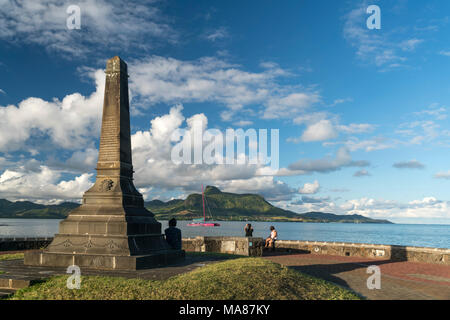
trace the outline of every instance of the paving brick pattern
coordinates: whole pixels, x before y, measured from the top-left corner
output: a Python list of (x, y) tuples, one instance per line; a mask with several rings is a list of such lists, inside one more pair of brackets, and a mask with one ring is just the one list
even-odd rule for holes
[[(294, 269), (332, 282), (344, 287), (349, 288), (370, 300), (450, 300), (450, 266), (411, 262), (396, 262), (388, 260), (382, 260), (324, 255), (304, 254), (295, 254), (293, 255), (273, 255), (265, 257), (273, 261), (288, 266)], [(372, 274), (367, 273), (367, 268), (371, 265), (380, 266), (381, 276), (381, 289), (368, 290), (367, 285), (367, 280)]]

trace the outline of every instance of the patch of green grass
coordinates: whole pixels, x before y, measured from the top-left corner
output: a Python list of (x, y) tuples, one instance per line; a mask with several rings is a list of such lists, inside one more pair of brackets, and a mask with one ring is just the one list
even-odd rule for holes
[(199, 299), (203, 300), (230, 299), (360, 299), (356, 294), (332, 284), (303, 274), (262, 258), (239, 258), (211, 264), (188, 273), (182, 274), (163, 281), (157, 281), (138, 279), (127, 279), (115, 277), (82, 276), (80, 290), (69, 290), (66, 286), (67, 276), (61, 276), (53, 277), (48, 280), (17, 291), (10, 299), (81, 299), (110, 299), (114, 300), (131, 299)]
[(1, 254), (0, 257), (0, 261), (4, 260), (8, 260), (23, 259), (24, 257), (24, 253), (15, 253), (13, 254)]

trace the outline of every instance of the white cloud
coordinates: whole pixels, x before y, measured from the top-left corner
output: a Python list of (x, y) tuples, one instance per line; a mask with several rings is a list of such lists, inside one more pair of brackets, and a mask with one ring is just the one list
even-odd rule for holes
[(357, 177), (370, 176), (369, 172), (366, 170), (362, 169), (362, 170), (357, 171), (352, 175), (355, 177)]
[(38, 200), (45, 203), (56, 200), (79, 200), (84, 192), (94, 184), (90, 180), (93, 175), (86, 173), (76, 177), (72, 180), (66, 180), (60, 181), (61, 173), (57, 171), (52, 170), (46, 166), (39, 166), (38, 170), (31, 171), (23, 167), (12, 170), (6, 169), (0, 176), (0, 192), (3, 198), (14, 200), (26, 199), (29, 200)]
[(330, 120), (322, 120), (307, 127), (307, 129), (302, 133), (301, 140), (305, 142), (322, 141), (336, 138), (338, 134), (335, 130)]
[(422, 219), (450, 219), (450, 202), (439, 200), (434, 197), (425, 197), (421, 199), (411, 201), (404, 203), (392, 200), (377, 199), (364, 197), (363, 198), (347, 200), (341, 204), (337, 204), (336, 202), (329, 198), (303, 197), (301, 200), (292, 202), (289, 206), (288, 202), (283, 203), (283, 207), (298, 212), (302, 212), (315, 211), (349, 215), (356, 214), (377, 219), (388, 219), (392, 220), (399, 219), (411, 219), (415, 218)]
[(241, 193), (254, 193), (262, 195), (266, 200), (271, 201), (277, 201), (290, 200), (295, 194), (295, 189), (290, 187), (285, 183), (281, 181), (276, 180), (272, 177), (267, 176), (265, 177), (255, 177), (248, 179), (244, 179), (230, 180), (221, 182), (217, 182), (217, 184), (222, 190), (228, 192)]
[(286, 96), (282, 97), (273, 97), (268, 101), (268, 105), (265, 111), (264, 110), (263, 118), (267, 119), (288, 118), (304, 111), (310, 107), (314, 104), (320, 101), (320, 95), (316, 92), (306, 92), (302, 93), (292, 93)]
[(374, 125), (365, 123), (357, 124), (353, 123), (349, 125), (339, 125), (338, 128), (339, 130), (349, 134), (360, 133), (366, 133), (371, 131), (374, 129)]
[(450, 179), (450, 170), (446, 172), (439, 172), (434, 175), (435, 178), (442, 179)]
[(407, 203), (400, 203), (396, 201), (365, 198), (350, 200), (341, 205), (340, 208), (348, 214), (358, 214), (375, 218), (450, 218), (450, 203), (445, 201), (438, 200), (433, 197), (426, 197), (419, 200), (414, 200)]
[(356, 48), (356, 55), (362, 61), (370, 63), (380, 68), (381, 71), (387, 71), (395, 68), (402, 67), (407, 59), (404, 55), (415, 50), (415, 49), (423, 40), (415, 38), (410, 38), (405, 40), (401, 39), (402, 35), (400, 30), (394, 30), (389, 33), (381, 32), (376, 32), (367, 28), (365, 22), (367, 18), (366, 9), (368, 6), (367, 2), (364, 2), (356, 8), (350, 11), (345, 17), (345, 22), (343, 32), (344, 37), (352, 46)]
[[(324, 141), (337, 138), (340, 133), (349, 134), (353, 134), (366, 133), (372, 131), (375, 127), (374, 125), (365, 123), (352, 123), (348, 125), (341, 125), (337, 116), (331, 115), (325, 112), (308, 112), (310, 113), (299, 115), (293, 119), (293, 124), (306, 124), (306, 129), (300, 137), (289, 137), (286, 141), (296, 143), (303, 142)], [(329, 142), (325, 143), (334, 144)]]
[(335, 99), (331, 105), (329, 106), (333, 107), (331, 106), (336, 106), (336, 105), (348, 102), (352, 102), (354, 100), (351, 98), (346, 98), (342, 99)]
[(209, 32), (203, 37), (210, 41), (214, 42), (217, 40), (223, 39), (229, 37), (229, 34), (226, 27), (221, 27), (211, 32)]
[(349, 152), (345, 147), (340, 147), (337, 152), (335, 158), (325, 158), (316, 160), (312, 160), (302, 159), (296, 162), (289, 165), (288, 169), (293, 171), (297, 170), (301, 170), (307, 172), (318, 172), (325, 173), (339, 170), (344, 167), (362, 167), (370, 165), (367, 161), (353, 161)]
[[(171, 108), (169, 113), (155, 118), (150, 123), (149, 131), (139, 131), (131, 136), (132, 144), (135, 185), (142, 190), (147, 198), (162, 190), (169, 190), (187, 193), (198, 192), (201, 185), (215, 185), (225, 191), (244, 193), (249, 192), (261, 194), (269, 200), (289, 200), (296, 194), (296, 190), (283, 182), (275, 180), (273, 176), (263, 176), (272, 173), (269, 171), (259, 170), (266, 168), (260, 165), (223, 165), (215, 164), (209, 165), (203, 164), (199, 165), (175, 164), (171, 159), (172, 148), (176, 142), (172, 140), (172, 135), (175, 130), (182, 128), (185, 123), (186, 129), (192, 131), (194, 121), (202, 121), (204, 131), (207, 127), (208, 120), (204, 114), (196, 114), (186, 119), (182, 113), (183, 106), (178, 105)], [(62, 179), (62, 173), (86, 170), (92, 170), (97, 159), (97, 149), (88, 148), (84, 150), (76, 150), (65, 162), (59, 161), (48, 162), (55, 170), (33, 159), (25, 162), (21, 165), (17, 163), (16, 168), (3, 171), (0, 176), (0, 192), (3, 197), (10, 199), (27, 199), (47, 203), (64, 200), (78, 200), (82, 195), (92, 184), (93, 174), (83, 174), (72, 179)], [(0, 163), (5, 164), (9, 163), (6, 158), (0, 158)]]
[[(132, 47), (148, 50), (155, 41), (175, 41), (177, 35), (166, 22), (160, 11), (150, 3), (143, 4), (138, 1), (131, 1), (124, 5), (121, 1), (115, 0), (108, 1), (102, 0), (91, 1), (87, 0), (82, 0), (75, 2), (68, 0), (42, 0), (38, 1), (1, 1), (0, 10), (0, 38), (14, 43), (28, 43), (41, 45), (48, 50), (61, 53), (69, 57), (76, 56), (82, 56), (100, 51), (104, 48), (126, 50)], [(81, 16), (81, 30), (67, 30), (66, 19), (70, 16), (66, 12), (68, 6), (73, 4), (80, 6)]]
[(398, 162), (393, 164), (393, 167), (400, 169), (421, 169), (425, 168), (425, 165), (416, 160), (409, 160), (411, 161)]
[(320, 184), (319, 183), (316, 179), (313, 183), (305, 183), (303, 187), (299, 188), (298, 192), (301, 194), (314, 194), (318, 192), (320, 188)]
[[(241, 165), (199, 164), (175, 164), (171, 159), (172, 148), (176, 142), (171, 140), (172, 133), (179, 129), (194, 130), (192, 125), (195, 120), (202, 121), (204, 131), (207, 127), (208, 120), (204, 114), (198, 114), (186, 119), (182, 113), (182, 106), (178, 105), (171, 108), (169, 113), (156, 118), (151, 121), (151, 128), (147, 131), (139, 131), (132, 135), (133, 165), (136, 171), (134, 176), (136, 186), (140, 188), (146, 188), (150, 186), (161, 189), (182, 191), (186, 193), (198, 192), (201, 185), (214, 185), (226, 191), (243, 193), (248, 192), (263, 194), (268, 200), (289, 199), (295, 194), (295, 190), (283, 182), (275, 180), (273, 176), (264, 176), (264, 174), (271, 174), (271, 170), (265, 170), (265, 166), (245, 164)], [(182, 127), (185, 122), (187, 127)]]
[(318, 94), (296, 86), (283, 86), (277, 83), (277, 78), (290, 75), (275, 64), (263, 64), (264, 71), (258, 73), (241, 70), (240, 66), (231, 64), (225, 61), (211, 57), (206, 57), (193, 61), (186, 61), (156, 56), (152, 56), (140, 60), (132, 61), (129, 66), (130, 76), (130, 87), (133, 93), (137, 95), (137, 101), (143, 108), (160, 102), (170, 104), (196, 102), (212, 102), (228, 108), (221, 115), (223, 120), (231, 120), (236, 112), (252, 112), (251, 108), (256, 105), (264, 108), (261, 112), (262, 118), (288, 118), (305, 110), (320, 99)]
[(22, 101), (16, 106), (11, 105), (4, 107), (0, 107), (0, 151), (28, 150), (26, 142), (31, 139), (39, 138), (48, 140), (55, 145), (67, 149), (76, 149), (84, 146), (90, 142), (93, 137), (98, 137), (101, 120), (101, 106), (103, 102), (104, 86), (104, 73), (100, 70), (92, 74), (96, 82), (96, 91), (87, 98), (78, 93), (69, 94), (61, 100), (46, 101), (39, 98), (32, 97)]
[(427, 115), (432, 116), (437, 120), (444, 120), (447, 118), (448, 114), (447, 108), (438, 104), (434, 103), (435, 104), (432, 104), (427, 108), (421, 111), (413, 113), (416, 115), (420, 116)]
[(439, 54), (445, 56), (450, 56), (450, 51), (448, 51), (442, 50), (444, 51), (440, 51)]
[(402, 41), (400, 44), (401, 49), (405, 51), (414, 51), (418, 45), (424, 41), (423, 39), (419, 39), (413, 38), (414, 39), (410, 39)]
[[(390, 141), (383, 137), (376, 137), (369, 139), (365, 140), (361, 140), (355, 137), (351, 137), (343, 142), (338, 142), (343, 144), (351, 151), (364, 150), (367, 152), (392, 148), (394, 148), (397, 143), (396, 141)], [(338, 143), (327, 142), (323, 145), (333, 145)]]
[(249, 126), (253, 124), (253, 121), (245, 120), (240, 120), (236, 122), (234, 122), (234, 124), (235, 126), (240, 127), (244, 127)]

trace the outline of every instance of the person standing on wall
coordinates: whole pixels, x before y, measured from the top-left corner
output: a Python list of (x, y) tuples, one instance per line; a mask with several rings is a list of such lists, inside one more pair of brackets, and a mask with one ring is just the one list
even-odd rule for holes
[(251, 224), (246, 224), (245, 228), (244, 229), (246, 238), (247, 237), (252, 237), (253, 232), (253, 228), (252, 228)]

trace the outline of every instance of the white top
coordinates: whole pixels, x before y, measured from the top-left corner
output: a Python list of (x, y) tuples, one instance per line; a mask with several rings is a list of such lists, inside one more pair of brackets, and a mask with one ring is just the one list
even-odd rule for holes
[(270, 235), (271, 239), (277, 240), (276, 236), (275, 235), (275, 230), (272, 230), (271, 233), (271, 237)]

